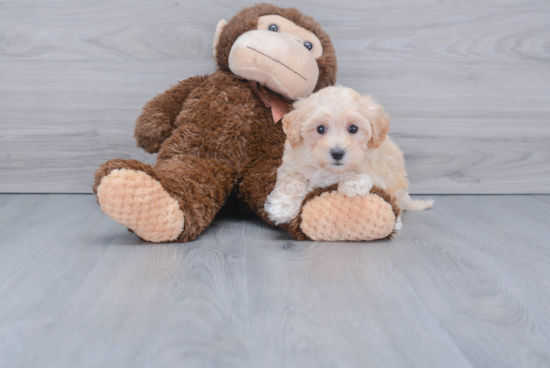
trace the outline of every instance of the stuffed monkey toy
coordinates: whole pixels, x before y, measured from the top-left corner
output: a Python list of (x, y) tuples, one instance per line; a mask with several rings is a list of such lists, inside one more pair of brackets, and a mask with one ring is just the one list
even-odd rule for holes
[[(267, 4), (260, 4), (242, 10), (228, 22), (219, 21), (214, 38), (214, 56), (217, 62), (217, 71), (210, 75), (192, 77), (181, 82), (148, 102), (137, 120), (135, 134), (138, 145), (150, 153), (158, 152), (156, 166), (151, 166), (135, 160), (114, 159), (106, 162), (96, 171), (93, 189), (102, 210), (114, 220), (126, 226), (144, 240), (155, 242), (184, 242), (193, 240), (207, 228), (230, 195), (236, 196), (239, 201), (250, 208), (263, 220), (271, 224), (263, 205), (274, 186), (284, 147), (285, 135), (279, 120), (295, 100), (335, 83), (337, 66), (335, 52), (329, 37), (312, 18), (292, 8), (286, 9)], [(392, 199), (377, 187), (368, 196), (352, 198), (338, 193), (335, 186), (313, 190), (304, 200), (300, 214), (289, 223), (281, 226), (298, 240), (373, 240), (391, 236), (399, 212)]]

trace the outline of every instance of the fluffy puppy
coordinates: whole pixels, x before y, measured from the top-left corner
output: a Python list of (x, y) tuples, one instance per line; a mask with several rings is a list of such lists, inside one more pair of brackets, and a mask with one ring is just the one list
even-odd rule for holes
[[(286, 223), (293, 219), (298, 213), (305, 195), (314, 188), (328, 186), (339, 182), (338, 191), (350, 197), (367, 195), (374, 185), (381, 187), (394, 197), (401, 210), (422, 210), (433, 206), (433, 201), (412, 200), (408, 193), (409, 182), (406, 177), (405, 165), (402, 153), (387, 135), (389, 128), (389, 118), (381, 106), (368, 96), (362, 96), (352, 89), (340, 86), (334, 86), (325, 88), (307, 98), (299, 100), (293, 105), (295, 109), (283, 118), (283, 128), (287, 136), (282, 163), (278, 170), (276, 186), (266, 201), (265, 210), (276, 224)], [(399, 218), (395, 229), (402, 227)]]

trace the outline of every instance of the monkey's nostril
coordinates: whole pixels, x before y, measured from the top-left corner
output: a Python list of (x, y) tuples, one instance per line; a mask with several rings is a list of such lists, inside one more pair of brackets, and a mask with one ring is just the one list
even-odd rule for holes
[(337, 148), (331, 150), (330, 153), (333, 159), (337, 161), (341, 160), (344, 156), (345, 155), (345, 151), (341, 149)]

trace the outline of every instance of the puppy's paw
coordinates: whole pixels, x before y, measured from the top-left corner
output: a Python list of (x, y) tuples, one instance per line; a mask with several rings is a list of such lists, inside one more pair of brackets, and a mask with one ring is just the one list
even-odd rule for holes
[(396, 222), (394, 228), (394, 230), (399, 231), (403, 228), (403, 224), (402, 222), (401, 215), (397, 217)]
[(293, 200), (286, 200), (278, 199), (270, 195), (264, 207), (265, 210), (268, 214), (270, 219), (277, 225), (290, 222), (294, 218), (298, 215), (302, 202), (300, 198), (296, 198)]
[(363, 196), (369, 193), (373, 186), (373, 182), (369, 176), (365, 175), (354, 175), (340, 182), (338, 188), (338, 192), (347, 196), (352, 197)]
[(265, 211), (268, 213), (270, 219), (277, 225), (289, 222), (298, 215), (303, 200), (306, 194), (307, 182), (303, 180), (296, 179), (295, 175), (291, 180), (278, 182), (274, 190), (268, 197), (264, 206)]

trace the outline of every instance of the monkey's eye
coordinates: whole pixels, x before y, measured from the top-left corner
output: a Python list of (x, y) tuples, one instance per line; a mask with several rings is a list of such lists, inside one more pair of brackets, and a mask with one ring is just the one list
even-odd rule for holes
[(325, 134), (327, 131), (326, 127), (322, 125), (319, 125), (316, 129), (319, 134)]
[(311, 42), (307, 41), (305, 43), (304, 41), (304, 46), (309, 50), (311, 51), (313, 48), (313, 44)]
[(268, 29), (269, 31), (278, 32), (279, 29), (277, 25), (276, 24), (273, 24), (269, 25)]
[(348, 132), (351, 134), (354, 134), (358, 132), (358, 127), (354, 125), (350, 125), (348, 128)]

